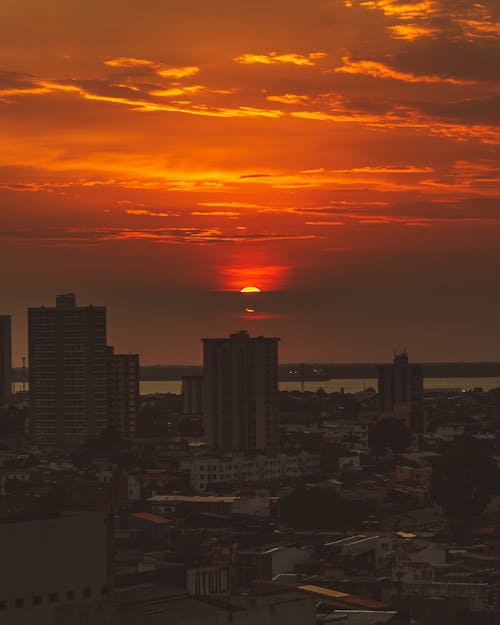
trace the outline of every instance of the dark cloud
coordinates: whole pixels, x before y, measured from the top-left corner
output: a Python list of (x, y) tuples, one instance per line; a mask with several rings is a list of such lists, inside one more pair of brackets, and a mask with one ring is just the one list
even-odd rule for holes
[(496, 96), (491, 98), (481, 99), (469, 99), (453, 102), (420, 102), (417, 107), (426, 114), (432, 117), (476, 124), (500, 124), (500, 96)]
[(425, 40), (405, 44), (404, 49), (393, 56), (392, 63), (396, 69), (421, 75), (437, 75), (448, 78), (455, 78), (479, 81), (500, 81), (500, 49), (498, 45), (491, 42), (482, 42), (438, 40)]

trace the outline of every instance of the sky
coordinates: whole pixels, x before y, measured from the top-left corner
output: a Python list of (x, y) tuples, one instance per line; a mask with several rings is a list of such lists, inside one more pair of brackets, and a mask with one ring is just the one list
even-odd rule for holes
[[(0, 13), (0, 313), (14, 315), (14, 366), (26, 352), (26, 307), (53, 304), (56, 293), (73, 291), (81, 303), (108, 306), (108, 339), (119, 352), (140, 352), (143, 364), (201, 362), (201, 338), (223, 336), (245, 327), (252, 335), (279, 336), (282, 362), (365, 362), (389, 360), (394, 348), (407, 347), (411, 361), (500, 360), (500, 205), (498, 156), (500, 107), (500, 2), (493, 0), (88, 0), (1, 0)], [(240, 295), (244, 286), (259, 287), (261, 295)]]

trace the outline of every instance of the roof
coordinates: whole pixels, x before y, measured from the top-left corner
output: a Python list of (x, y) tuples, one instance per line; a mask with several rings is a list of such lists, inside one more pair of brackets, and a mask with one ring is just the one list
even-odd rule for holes
[(322, 596), (329, 597), (337, 599), (341, 599), (349, 596), (349, 594), (344, 592), (336, 591), (321, 587), (310, 585), (304, 586), (299, 586), (299, 590)]
[(159, 524), (164, 524), (171, 523), (172, 520), (161, 516), (146, 512), (140, 513), (134, 513), (129, 516), (143, 520), (148, 521), (152, 523)]
[(301, 586), (297, 588), (301, 591), (322, 597), (326, 600), (333, 600), (345, 605), (349, 605), (363, 607), (369, 609), (378, 610), (386, 608), (385, 604), (379, 601), (357, 596), (351, 594), (333, 590), (317, 586), (313, 586)]

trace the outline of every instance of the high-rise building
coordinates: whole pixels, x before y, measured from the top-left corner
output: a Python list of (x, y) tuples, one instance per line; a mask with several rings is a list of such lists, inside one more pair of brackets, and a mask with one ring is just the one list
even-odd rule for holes
[(417, 432), (421, 430), (423, 409), (423, 366), (419, 364), (409, 364), (407, 352), (404, 350), (394, 354), (393, 364), (378, 365), (378, 387), (380, 410), (384, 412), (393, 412), (396, 406), (409, 406), (412, 429)]
[(0, 406), (6, 403), (11, 399), (12, 373), (12, 350), (11, 317), (7, 315), (0, 315)]
[(203, 393), (202, 389), (203, 385), (203, 376), (183, 376), (182, 381), (183, 415), (201, 415), (203, 412), (203, 406), (202, 401)]
[(106, 307), (76, 306), (75, 296), (71, 294), (57, 295), (55, 307), (29, 308), (28, 313), (30, 417), (29, 432), (38, 442), (52, 444), (79, 444), (89, 437), (98, 436), (108, 425), (108, 369), (106, 345)]
[(134, 354), (114, 354), (112, 347), (108, 347), (108, 371), (109, 425), (117, 430), (123, 436), (135, 436), (140, 405), (139, 384), (139, 356)]
[(215, 449), (248, 452), (258, 450), (270, 450), (276, 448), (278, 444), (278, 338), (250, 337), (247, 331), (241, 331), (223, 339), (203, 339), (204, 351), (204, 369), (203, 398), (206, 444)]

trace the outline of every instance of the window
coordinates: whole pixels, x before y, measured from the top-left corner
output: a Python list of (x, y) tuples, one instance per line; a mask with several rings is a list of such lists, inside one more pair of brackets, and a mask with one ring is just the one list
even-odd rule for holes
[(110, 589), (108, 585), (103, 585), (101, 588), (101, 594), (105, 595), (109, 594)]
[(3, 600), (1, 601), (0, 602), (0, 611), (4, 611), (7, 610), (7, 601)]
[(56, 593), (50, 593), (49, 596), (49, 603), (56, 603), (58, 600), (58, 594)]
[(42, 604), (42, 597), (40, 596), (34, 596), (33, 599), (33, 606), (38, 606)]
[(24, 599), (22, 598), (17, 598), (15, 602), (15, 607), (18, 608), (23, 608), (24, 606)]
[(69, 590), (68, 592), (67, 590), (66, 596), (67, 600), (74, 600), (75, 598), (75, 591), (73, 590)]
[(91, 588), (85, 588), (83, 592), (84, 599), (85, 598), (90, 598), (92, 596), (92, 592)]

